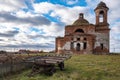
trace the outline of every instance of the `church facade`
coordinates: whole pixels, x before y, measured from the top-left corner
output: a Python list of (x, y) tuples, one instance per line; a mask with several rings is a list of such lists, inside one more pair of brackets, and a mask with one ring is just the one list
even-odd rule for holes
[(84, 17), (84, 14), (82, 13), (79, 14), (79, 18), (74, 22), (72, 23), (74, 24), (65, 26), (65, 33), (64, 37), (57, 37), (56, 40), (56, 52), (59, 53), (63, 53), (70, 52), (78, 54), (108, 54), (109, 52), (109, 36), (110, 30), (109, 25), (107, 19), (107, 14), (109, 9), (104, 2), (100, 2), (94, 10), (95, 11), (96, 19), (96, 23), (94, 24), (89, 23)]

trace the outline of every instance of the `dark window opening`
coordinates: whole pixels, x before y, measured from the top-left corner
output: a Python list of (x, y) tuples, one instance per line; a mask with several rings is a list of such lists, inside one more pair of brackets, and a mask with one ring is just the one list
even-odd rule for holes
[(105, 11), (100, 11), (99, 16), (99, 21), (102, 22), (103, 22), (104, 12)]
[(75, 48), (74, 47), (74, 45), (72, 41), (71, 43), (71, 49)]
[(78, 42), (80, 39), (81, 38), (77, 38)]
[(104, 46), (102, 42), (100, 45), (102, 50), (103, 50)]
[(82, 29), (78, 29), (74, 32), (84, 33), (84, 31)]
[(87, 43), (85, 42), (83, 46), (83, 49), (86, 49), (87, 47)]
[(87, 40), (87, 38), (84, 38), (84, 40)]
[(77, 43), (76, 50), (79, 51), (80, 51), (80, 45), (81, 44)]

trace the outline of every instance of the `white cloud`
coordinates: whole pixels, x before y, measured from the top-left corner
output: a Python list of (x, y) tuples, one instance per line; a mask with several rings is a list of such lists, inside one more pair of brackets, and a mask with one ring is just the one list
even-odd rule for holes
[(18, 10), (20, 8), (25, 8), (26, 7), (25, 2), (25, 0), (0, 0), (0, 8), (1, 6), (0, 11), (11, 11)]
[[(75, 19), (75, 17), (77, 18), (80, 11), (83, 12), (83, 11), (85, 12), (86, 11), (84, 7), (79, 7), (79, 6), (71, 8), (60, 5), (55, 5), (50, 3), (44, 2), (45, 3), (33, 4), (33, 5), (35, 9), (35, 12), (38, 14), (33, 14), (30, 12), (25, 12), (21, 10), (18, 10), (14, 12), (16, 14), (8, 14), (4, 17), (3, 17), (5, 21), (1, 24), (1, 30), (4, 32), (6, 31), (10, 31), (15, 29), (16, 27), (18, 30), (20, 32), (11, 39), (7, 37), (6, 36), (6, 40), (8, 38), (10, 43), (13, 45), (31, 44), (36, 44), (38, 43), (43, 44), (41, 43), (46, 44), (44, 43), (56, 44), (54, 43), (55, 41), (55, 37), (58, 36), (63, 36), (64, 34), (64, 25), (59, 24), (52, 22), (48, 25), (47, 24), (41, 25), (36, 25), (28, 23), (20, 22), (22, 21), (18, 19), (24, 18), (23, 19), (24, 21), (25, 17), (29, 22), (30, 17), (33, 21), (34, 19), (34, 17), (39, 16), (43, 15), (41, 14), (43, 13), (47, 13), (52, 10), (53, 11), (50, 15), (53, 17), (59, 16), (62, 23), (63, 22), (67, 24), (71, 24)], [(40, 35), (43, 35), (36, 38), (32, 38), (34, 39), (28, 37), (28, 35), (32, 35), (35, 36), (39, 35), (39, 33), (36, 31), (32, 31), (30, 30), (30, 26), (32, 26), (37, 27), (35, 28), (39, 30), (42, 29), (43, 31), (45, 33)], [(17, 18), (17, 20), (13, 21), (12, 21), (8, 19), (7, 20), (7, 16), (12, 16)], [(45, 37), (41, 37), (44, 36), (48, 36), (47, 40)], [(53, 36), (53, 38), (49, 38), (50, 37), (49, 36)], [(2, 28), (3, 25), (4, 28)], [(8, 44), (8, 42), (5, 43)], [(6, 20), (5, 18), (6, 16)]]
[[(31, 12), (26, 12), (22, 10), (19, 10), (13, 13), (11, 13), (11, 14), (20, 18), (32, 17), (39, 16), (41, 15), (39, 14), (34, 14)], [(14, 15), (14, 13), (15, 13), (15, 14)]]
[(47, 2), (41, 2), (43, 3), (39, 3), (33, 4), (33, 8), (34, 7), (36, 13), (42, 13), (40, 14), (45, 13), (43, 14), (48, 13), (51, 11), (52, 11), (50, 15), (50, 16), (55, 17), (60, 17), (60, 21), (66, 24), (70, 24), (73, 23), (74, 20), (77, 19), (78, 15), (80, 12), (85, 13), (87, 12), (88, 8), (89, 7), (83, 7), (77, 6), (70, 8), (72, 7), (66, 7), (61, 5), (49, 3)]
[(78, 1), (79, 0), (66, 0), (66, 3), (70, 5), (76, 4)]
[(33, 4), (33, 6), (35, 10), (35, 12), (36, 12), (39, 13), (37, 12), (42, 13), (48, 13), (50, 11), (55, 9), (57, 4), (56, 5), (46, 2), (40, 2), (42, 3), (37, 3)]
[(116, 33), (120, 33), (120, 22), (115, 22), (114, 26), (113, 24), (111, 29), (112, 31), (112, 32)]
[(46, 34), (44, 35), (49, 36), (63, 36), (64, 32), (64, 26), (62, 25), (57, 24), (53, 22), (52, 21), (51, 25), (47, 26), (45, 25), (42, 27), (38, 27), (40, 28), (44, 29), (43, 30)]
[[(12, 24), (16, 23), (15, 24), (17, 23), (18, 27), (20, 24), (29, 24), (31, 26), (44, 25), (49, 25), (50, 23), (50, 21), (44, 17), (40, 15), (35, 15), (28, 13), (30, 14), (25, 13), (24, 12), (20, 18), (20, 15), (18, 18), (18, 15), (14, 15), (7, 12), (1, 12), (0, 17), (0, 21), (3, 23), (7, 23), (5, 22), (10, 23), (14, 23)], [(26, 17), (21, 17), (24, 16), (25, 15), (26, 14)]]

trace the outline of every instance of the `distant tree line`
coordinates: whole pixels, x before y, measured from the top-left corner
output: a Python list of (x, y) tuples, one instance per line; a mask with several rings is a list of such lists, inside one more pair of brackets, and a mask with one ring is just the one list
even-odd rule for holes
[(1, 49), (0, 54), (6, 54), (7, 52), (3, 50), (2, 51)]

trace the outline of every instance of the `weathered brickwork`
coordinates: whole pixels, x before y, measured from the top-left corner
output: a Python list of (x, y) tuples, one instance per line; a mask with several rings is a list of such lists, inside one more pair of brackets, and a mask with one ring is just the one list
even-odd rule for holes
[(90, 23), (85, 19), (84, 18), (84, 14), (82, 13), (79, 14), (79, 18), (71, 25), (69, 25), (65, 26), (65, 36), (63, 37), (57, 37), (56, 40), (56, 52), (59, 53), (63, 53), (70, 52), (78, 54), (93, 54), (91, 53), (98, 54), (108, 54), (109, 52), (109, 33), (110, 29), (109, 28), (109, 24), (107, 22), (107, 13), (109, 9), (104, 2), (100, 2), (97, 7), (96, 7), (94, 11), (95, 11), (96, 17), (96, 24), (92, 24)]

